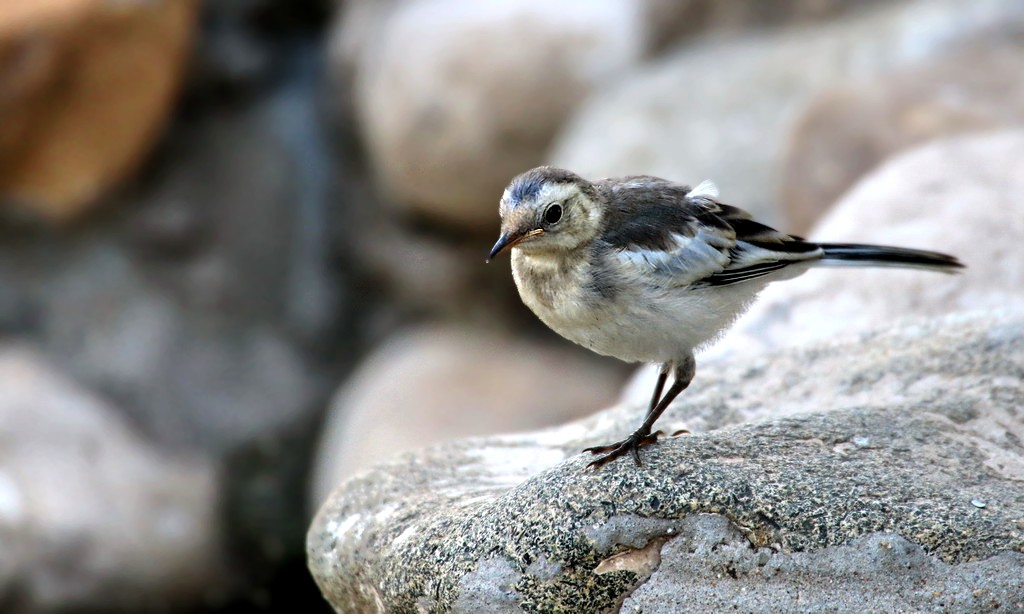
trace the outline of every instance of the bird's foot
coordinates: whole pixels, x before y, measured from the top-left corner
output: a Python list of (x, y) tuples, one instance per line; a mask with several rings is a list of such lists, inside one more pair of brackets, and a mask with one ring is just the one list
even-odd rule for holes
[(652, 433), (644, 433), (640, 431), (635, 431), (626, 439), (604, 446), (585, 447), (584, 452), (604, 455), (588, 464), (588, 468), (592, 467), (598, 469), (615, 459), (630, 452), (637, 467), (642, 465), (639, 454), (639, 448), (656, 442), (661, 432), (660, 430)]

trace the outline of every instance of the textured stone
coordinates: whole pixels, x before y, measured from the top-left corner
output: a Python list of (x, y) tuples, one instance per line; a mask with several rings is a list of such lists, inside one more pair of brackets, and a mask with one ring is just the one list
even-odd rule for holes
[(1017, 553), (1005, 553), (981, 560), (951, 566), (897, 535), (878, 533), (857, 539), (844, 546), (829, 547), (811, 552), (788, 553), (750, 547), (749, 541), (722, 516), (700, 514), (684, 521), (677, 537), (661, 550), (661, 562), (655, 577), (638, 587), (623, 603), (620, 613), (669, 614), (690, 610), (696, 602), (706, 611), (777, 612), (782, 611), (805, 612), (856, 611), (879, 612), (996, 612), (1005, 607), (1014, 612), (1024, 608), (1024, 557)]
[[(624, 378), (616, 363), (602, 362), (566, 348), (551, 347), (545, 344), (472, 329), (434, 326), (401, 333), (371, 354), (338, 392), (330, 410), (320, 447), (320, 458), (314, 477), (314, 503), (319, 506), (342, 480), (381, 461), (416, 448), (456, 438), (535, 429), (575, 419), (613, 402)], [(545, 390), (542, 396), (533, 393), (537, 390)]]
[(858, 78), (868, 78), (938, 55), (971, 40), (993, 38), (1024, 24), (1024, 5), (1016, 0), (985, 0), (967, 3), (956, 0), (929, 0), (910, 3), (895, 3), (813, 28), (791, 28), (754, 37), (716, 38), (683, 47), (623, 79), (612, 81), (588, 100), (568, 122), (548, 157), (550, 162), (590, 177), (645, 173), (694, 184), (709, 178), (717, 183), (726, 202), (748, 209), (765, 222), (778, 223), (782, 165), (788, 140), (803, 108), (824, 88)]
[(0, 9), (0, 203), (13, 202), (47, 219), (65, 222), (85, 211), (97, 199), (136, 168), (162, 129), (176, 95), (186, 61), (198, 5), (195, 0), (133, 0), (114, 2), (99, 0), (61, 0), (55, 1), (7, 0)]
[(405, 210), (463, 228), (493, 231), (496, 221), (495, 204), (510, 177), (541, 162), (548, 145), (567, 115), (599, 82), (633, 64), (645, 48), (639, 6), (625, 0), (597, 3), (579, 0), (554, 4), (540, 0), (510, 0), (482, 3), (469, 0), (434, 0), (401, 4), (383, 28), (372, 52), (365, 52), (356, 76), (355, 102), (373, 166), (384, 187)]
[(0, 349), (0, 545), (0, 603), (5, 611), (140, 611), (173, 604), (197, 606), (222, 588), (225, 577), (220, 541), (218, 480), (209, 461), (177, 458), (158, 451), (131, 431), (111, 407), (59, 376), (30, 351), (8, 346)]
[[(320, 511), (308, 535), (309, 566), (325, 595), (338, 611), (415, 611), (439, 609), (568, 612), (611, 610), (624, 603), (633, 611), (677, 612), (677, 603), (756, 612), (777, 611), (779, 604), (833, 603), (841, 608), (870, 611), (952, 609), (959, 611), (1016, 610), (1024, 605), (1024, 427), (1018, 411), (1024, 400), (1024, 318), (1018, 312), (956, 316), (863, 335), (858, 340), (787, 351), (698, 375), (693, 388), (668, 410), (662, 428), (685, 424), (694, 432), (644, 449), (642, 468), (621, 460), (595, 472), (584, 467), (592, 457), (579, 448), (623, 435), (639, 422), (644, 405), (621, 406), (584, 421), (537, 433), (458, 441), (389, 462), (342, 485)], [(862, 591), (835, 574), (866, 581)]]
[(798, 121), (782, 169), (782, 204), (786, 230), (804, 234), (850, 186), (892, 154), (930, 140), (970, 132), (979, 132), (1024, 125), (1024, 83), (1017, 77), (1024, 73), (1024, 44), (999, 46), (987, 40), (982, 48), (953, 54), (874, 80), (845, 83), (818, 95)]
[(943, 314), (965, 309), (1010, 308), (1024, 310), (1024, 266), (1019, 239), (1024, 233), (1024, 167), (1024, 131), (948, 139), (920, 147), (890, 161), (864, 179), (842, 199), (809, 236), (815, 240), (841, 242), (866, 242), (933, 249), (957, 255), (968, 267), (960, 274), (946, 276), (922, 271), (885, 269), (816, 269), (798, 278), (767, 287), (753, 307), (705, 356), (739, 355), (844, 335), (907, 318)]

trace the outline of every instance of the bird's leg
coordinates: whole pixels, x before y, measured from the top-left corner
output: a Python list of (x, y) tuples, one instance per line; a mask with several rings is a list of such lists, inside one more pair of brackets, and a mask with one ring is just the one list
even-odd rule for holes
[(663, 363), (660, 368), (657, 381), (650, 402), (647, 415), (654, 411), (661, 397), (663, 389), (667, 379), (668, 374), (671, 369), (671, 363)]
[[(627, 453), (631, 453), (636, 465), (641, 465), (638, 451), (640, 447), (656, 442), (658, 433), (652, 433), (653, 425), (664, 411), (674, 400), (691, 382), (695, 372), (695, 362), (692, 356), (675, 366), (673, 383), (666, 392), (648, 412), (644, 421), (638, 429), (625, 439), (609, 445), (586, 448), (584, 451), (603, 455), (587, 465), (598, 468)], [(667, 368), (663, 368), (657, 386), (656, 397), (664, 383), (667, 375)]]

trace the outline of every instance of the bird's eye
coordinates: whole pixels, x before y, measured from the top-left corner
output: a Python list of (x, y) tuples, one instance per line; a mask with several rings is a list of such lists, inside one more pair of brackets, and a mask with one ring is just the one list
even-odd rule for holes
[(557, 204), (549, 206), (545, 212), (544, 217), (546, 223), (551, 224), (557, 223), (562, 218), (562, 207)]

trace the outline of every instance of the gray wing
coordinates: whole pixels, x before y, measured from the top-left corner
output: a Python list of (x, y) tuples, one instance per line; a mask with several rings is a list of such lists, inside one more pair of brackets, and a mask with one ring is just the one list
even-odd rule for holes
[(752, 220), (750, 215), (741, 209), (716, 202), (713, 185), (703, 184), (692, 190), (687, 186), (651, 177), (631, 177), (605, 184), (612, 206), (602, 235), (612, 266), (628, 276), (640, 275), (661, 287), (679, 287), (693, 284), (724, 285), (756, 279), (797, 262), (819, 258), (822, 250), (816, 245), (780, 232)]

